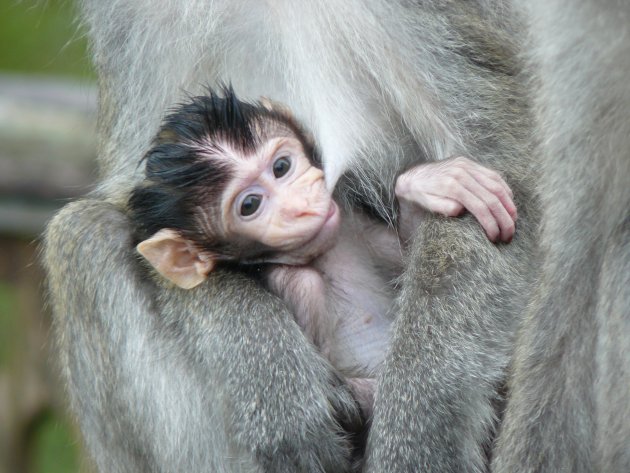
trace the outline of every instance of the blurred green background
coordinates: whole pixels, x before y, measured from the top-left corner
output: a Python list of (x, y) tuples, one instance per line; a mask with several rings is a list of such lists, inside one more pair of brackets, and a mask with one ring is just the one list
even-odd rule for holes
[(0, 5), (0, 42), (3, 46), (0, 53), (0, 67), (3, 71), (84, 78), (92, 79), (94, 75), (90, 66), (86, 50), (86, 42), (83, 32), (78, 26), (75, 2), (67, 0), (26, 1), (4, 0)]
[(89, 466), (82, 454), (76, 428), (67, 412), (63, 387), (58, 378), (58, 369), (55, 363), (50, 314), (45, 306), (43, 274), (38, 262), (38, 248), (45, 223), (58, 208), (89, 190), (95, 176), (95, 100), (94, 74), (90, 66), (84, 34), (77, 21), (75, 2), (66, 0), (28, 1), (0, 0), (0, 473), (66, 473), (89, 470)]

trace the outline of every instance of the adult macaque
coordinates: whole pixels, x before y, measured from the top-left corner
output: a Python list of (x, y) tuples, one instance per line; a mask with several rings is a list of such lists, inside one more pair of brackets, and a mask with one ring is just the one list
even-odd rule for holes
[(199, 0), (194, 2), (111, 1), (83, 0), (83, 11), (100, 80), (101, 186), (89, 198), (69, 205), (53, 220), (47, 232), (45, 256), (63, 372), (82, 434), (100, 472), (346, 472), (350, 466), (351, 448), (338, 424), (355, 422), (359, 416), (354, 399), (329, 364), (306, 340), (285, 303), (237, 271), (217, 269), (192, 292), (147, 279), (133, 251), (131, 223), (123, 211), (131, 191), (144, 177), (136, 159), (148, 150), (166, 110), (183, 99), (184, 91), (203, 93), (201, 84), (231, 81), (246, 100), (266, 95), (287, 105), (312, 133), (324, 159), (325, 178), (344, 208), (360, 209), (391, 221), (396, 176), (416, 163), (438, 163), (451, 156), (467, 156), (501, 173), (514, 193), (520, 226), (509, 246), (491, 243), (472, 214), (450, 219), (427, 212), (408, 244), (394, 308), (391, 340), (379, 378), (366, 454), (366, 471), (379, 473), (416, 471), (483, 472), (496, 421), (495, 409), (513, 352), (515, 332), (530, 296), (530, 283), (537, 268), (535, 237), (538, 203), (533, 190), (539, 167), (532, 160), (532, 125), (519, 54), (523, 27), (506, 2), (480, 1), (325, 0), (320, 2)]
[[(314, 145), (286, 110), (269, 102), (254, 104), (240, 102), (231, 89), (224, 88), (222, 97), (213, 94), (197, 97), (173, 111), (165, 120), (146, 158), (146, 179), (133, 191), (128, 207), (141, 241), (136, 248), (160, 274), (184, 290), (200, 285), (220, 263), (247, 265), (266, 263), (263, 280), (289, 306), (302, 330), (345, 378), (366, 417), (371, 416), (377, 366), (382, 363), (388, 341), (396, 281), (402, 270), (404, 246), (424, 210), (458, 216), (463, 209), (473, 208), (490, 238), (512, 239), (516, 215), (509, 188), (499, 175), (465, 158), (417, 166), (398, 177), (395, 196), (403, 203), (399, 217), (404, 224), (397, 230), (363, 213), (342, 211), (327, 188)], [(499, 209), (490, 209), (489, 198), (500, 201)]]

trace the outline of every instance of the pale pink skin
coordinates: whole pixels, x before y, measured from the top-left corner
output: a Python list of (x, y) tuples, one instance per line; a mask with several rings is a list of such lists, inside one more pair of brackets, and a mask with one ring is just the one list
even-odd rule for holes
[[(366, 416), (371, 416), (375, 385), (374, 373), (382, 360), (389, 337), (390, 320), (387, 314), (394, 296), (381, 290), (389, 283), (383, 276), (374, 274), (374, 255), (383, 255), (378, 264), (389, 264), (393, 268), (400, 268), (401, 245), (398, 235), (392, 230), (359, 217), (346, 222), (326, 188), (323, 172), (312, 166), (297, 140), (285, 136), (271, 140), (246, 159), (236, 156), (237, 176), (227, 188), (222, 201), (223, 216), (229, 233), (244, 235), (281, 251), (267, 280), (271, 290), (286, 302), (305, 334), (346, 378), (348, 385)], [(511, 191), (499, 174), (465, 158), (455, 158), (440, 162), (419, 165), (402, 174), (398, 179), (395, 190), (401, 209), (401, 224), (413, 227), (422, 212), (432, 212), (456, 217), (467, 209), (477, 218), (490, 240), (509, 242), (514, 234), (517, 214)], [(264, 201), (254, 216), (242, 217), (239, 212), (242, 196), (253, 192), (263, 195)], [(292, 169), (283, 177), (277, 179), (272, 172), (274, 162), (280, 156), (290, 156)]]
[(418, 208), (447, 216), (457, 216), (466, 210), (475, 216), (491, 241), (509, 242), (513, 238), (517, 216), (517, 211), (512, 199), (514, 194), (499, 174), (463, 157), (455, 157), (447, 160), (419, 165), (400, 175), (396, 184), (395, 192), (400, 204), (403, 217)]
[[(326, 188), (323, 171), (312, 165), (297, 139), (289, 137), (277, 137), (268, 141), (251, 156), (241, 157), (234, 153), (229, 157), (237, 163), (235, 179), (227, 186), (222, 199), (222, 213), (228, 235), (240, 235), (265, 244), (278, 250), (282, 257), (274, 262), (288, 264), (304, 264), (325, 251), (332, 244), (339, 226), (339, 211)], [(256, 214), (244, 217), (240, 213), (240, 199), (251, 192), (264, 196), (262, 203)], [(273, 175), (273, 164), (280, 157), (291, 159), (291, 167), (287, 174), (279, 178)]]

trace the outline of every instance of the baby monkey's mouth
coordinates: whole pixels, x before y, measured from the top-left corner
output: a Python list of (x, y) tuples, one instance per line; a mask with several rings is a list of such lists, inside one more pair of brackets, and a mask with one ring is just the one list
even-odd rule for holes
[(312, 259), (320, 255), (331, 247), (336, 239), (337, 231), (339, 227), (339, 210), (338, 206), (334, 200), (331, 200), (331, 203), (319, 228), (314, 234), (313, 237), (304, 243), (303, 247), (307, 248), (312, 246), (314, 252), (312, 255)]

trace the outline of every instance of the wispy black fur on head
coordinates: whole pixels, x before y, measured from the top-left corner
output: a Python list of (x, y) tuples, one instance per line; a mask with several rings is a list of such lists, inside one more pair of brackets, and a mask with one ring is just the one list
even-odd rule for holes
[(131, 194), (127, 207), (136, 226), (138, 241), (146, 239), (163, 228), (173, 228), (203, 249), (235, 258), (251, 257), (267, 250), (250, 242), (227, 240), (221, 219), (221, 198), (234, 173), (232, 162), (222, 158), (223, 146), (227, 145), (245, 154), (251, 153), (260, 145), (271, 125), (283, 127), (301, 141), (307, 154), (313, 158), (315, 150), (299, 125), (280, 112), (268, 109), (260, 104), (251, 104), (238, 100), (231, 86), (223, 86), (221, 97), (208, 88), (208, 95), (192, 97), (189, 102), (180, 105), (167, 115), (150, 149), (143, 158), (146, 164), (145, 179)]
[[(231, 86), (223, 86), (222, 90), (223, 96), (219, 96), (212, 89), (208, 89), (208, 95), (192, 97), (190, 102), (181, 105), (166, 117), (161, 130), (157, 138), (158, 142), (171, 139), (170, 134), (174, 134), (177, 140), (200, 143), (208, 140), (213, 143), (225, 142), (241, 151), (252, 151), (257, 147), (259, 140), (254, 128), (255, 123), (264, 118), (265, 112), (257, 106), (240, 101), (236, 96)], [(162, 131), (167, 131), (166, 137)]]

